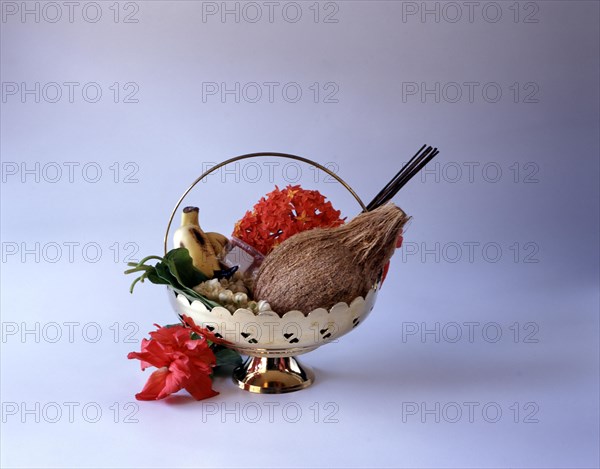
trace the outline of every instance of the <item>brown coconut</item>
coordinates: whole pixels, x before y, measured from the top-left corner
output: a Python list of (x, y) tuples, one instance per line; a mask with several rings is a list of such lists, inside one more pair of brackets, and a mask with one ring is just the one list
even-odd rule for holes
[(349, 303), (359, 296), (365, 296), (377, 281), (385, 265), (394, 253), (397, 239), (409, 217), (399, 208), (390, 203), (370, 211), (361, 213), (345, 225), (335, 228), (309, 230), (292, 236), (277, 247), (266, 257), (259, 270), (255, 281), (254, 298), (268, 301), (274, 311), (281, 315), (290, 310), (299, 310), (306, 314), (317, 308), (329, 308), (339, 302)]

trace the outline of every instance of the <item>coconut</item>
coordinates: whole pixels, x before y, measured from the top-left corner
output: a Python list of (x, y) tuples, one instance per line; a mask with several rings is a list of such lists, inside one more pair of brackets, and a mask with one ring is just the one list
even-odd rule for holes
[(336, 228), (314, 229), (294, 235), (275, 248), (265, 259), (256, 275), (254, 297), (268, 302), (272, 309), (280, 315), (291, 310), (298, 310), (306, 314), (317, 308), (329, 308), (339, 302), (351, 303), (358, 296), (365, 296), (377, 281), (385, 265), (393, 255), (398, 237), (409, 218), (401, 209), (390, 203), (370, 211), (361, 213), (346, 224)]

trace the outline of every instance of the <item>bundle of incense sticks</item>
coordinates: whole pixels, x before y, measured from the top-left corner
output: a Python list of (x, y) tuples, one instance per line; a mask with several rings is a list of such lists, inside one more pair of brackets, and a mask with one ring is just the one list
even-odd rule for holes
[(402, 168), (394, 177), (375, 197), (367, 206), (367, 210), (370, 211), (385, 204), (392, 199), (405, 184), (411, 179), (439, 153), (438, 149), (424, 144), (419, 150)]

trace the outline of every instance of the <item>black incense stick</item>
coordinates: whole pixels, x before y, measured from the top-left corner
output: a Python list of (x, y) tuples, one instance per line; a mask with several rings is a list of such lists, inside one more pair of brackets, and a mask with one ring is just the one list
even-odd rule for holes
[(438, 149), (424, 144), (419, 150), (375, 197), (367, 206), (367, 210), (372, 210), (386, 203), (393, 198), (402, 187), (407, 183), (426, 165), (439, 153)]

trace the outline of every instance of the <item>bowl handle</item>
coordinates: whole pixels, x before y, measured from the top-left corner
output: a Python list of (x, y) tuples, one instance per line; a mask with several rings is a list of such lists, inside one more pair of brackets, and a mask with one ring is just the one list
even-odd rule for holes
[(237, 156), (224, 161), (211, 168), (198, 177), (185, 191), (181, 196), (172, 211), (168, 222), (164, 238), (164, 253), (166, 254), (168, 250), (168, 246), (169, 232), (175, 215), (177, 211), (184, 199), (188, 194), (196, 185), (200, 181), (213, 172), (228, 164), (241, 160), (259, 157), (268, 156), (291, 159), (303, 162), (313, 166), (323, 171), (335, 179), (349, 191), (361, 207), (363, 211), (367, 211), (365, 204), (351, 187), (341, 178), (335, 173), (322, 165), (311, 160), (303, 157), (290, 154), (273, 152), (258, 152)]

